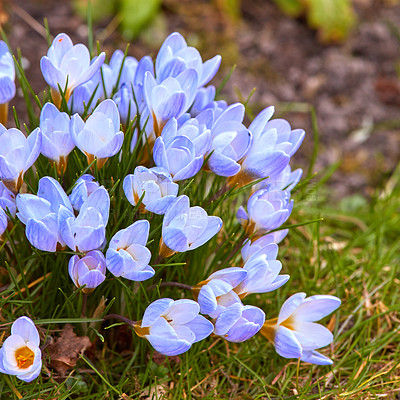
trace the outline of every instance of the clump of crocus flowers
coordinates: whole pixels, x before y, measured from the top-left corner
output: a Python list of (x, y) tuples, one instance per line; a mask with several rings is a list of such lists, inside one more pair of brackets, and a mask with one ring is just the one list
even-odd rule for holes
[[(189, 350), (193, 344), (213, 335), (232, 342), (243, 342), (260, 333), (270, 341), (281, 356), (324, 365), (333, 362), (316, 350), (333, 342), (332, 332), (315, 322), (336, 310), (341, 300), (330, 295), (293, 294), (283, 305), (276, 318), (266, 320), (265, 311), (247, 302), (247, 295), (273, 293), (290, 280), (286, 268), (278, 259), (278, 245), (289, 232), (281, 227), (289, 218), (294, 204), (290, 194), (301, 178), (302, 170), (292, 171), (289, 162), (303, 141), (305, 133), (302, 129), (293, 129), (284, 119), (272, 119), (275, 108), (269, 107), (260, 112), (249, 126), (244, 123), (245, 107), (239, 103), (229, 105), (224, 101), (215, 99), (216, 88), (208, 84), (219, 69), (221, 57), (217, 56), (204, 62), (197, 50), (189, 46), (179, 33), (173, 33), (163, 43), (155, 61), (146, 56), (139, 61), (117, 50), (106, 65), (104, 52), (92, 57), (84, 44), (74, 45), (67, 34), (58, 34), (40, 64), (44, 79), (50, 87), (36, 127), (27, 135), (17, 128), (9, 127), (5, 108), (15, 93), (13, 60), (5, 43), (0, 43), (0, 134), (0, 229), (3, 236), (11, 217), (25, 229), (26, 240), (39, 252), (74, 252), (65, 268), (76, 288), (87, 296), (108, 280), (116, 278), (143, 282), (157, 277), (158, 264), (169, 257), (196, 249), (218, 239), (227, 222), (204, 206), (194, 205), (189, 192), (185, 192), (187, 182), (223, 180), (222, 192), (209, 187), (211, 202), (233, 189), (249, 185), (243, 205), (238, 208), (236, 225), (240, 224), (245, 239), (239, 243), (243, 260), (234, 259), (228, 267), (220, 269), (214, 264), (212, 274), (205, 274), (202, 281), (181, 284), (191, 291), (193, 299), (160, 298), (148, 305), (141, 320), (129, 322), (138, 336), (146, 339), (158, 352), (173, 357)], [(12, 326), (11, 333), (0, 348), (0, 372), (14, 375), (28, 382), (39, 376), (41, 365), (38, 332), (29, 317), (19, 317)], [(28, 171), (40, 157), (48, 159), (52, 174), (40, 175), (36, 191), (24, 185)], [(124, 210), (112, 209), (117, 179), (120, 186), (119, 196), (125, 196), (127, 211), (136, 210), (134, 220), (121, 219)], [(112, 183), (111, 188), (95, 177), (111, 164), (120, 175), (102, 177)], [(69, 164), (72, 152), (79, 161), (81, 168)], [(154, 217), (163, 219), (160, 228), (154, 229)], [(120, 167), (128, 158), (127, 168)], [(106, 235), (109, 227), (113, 235)]]

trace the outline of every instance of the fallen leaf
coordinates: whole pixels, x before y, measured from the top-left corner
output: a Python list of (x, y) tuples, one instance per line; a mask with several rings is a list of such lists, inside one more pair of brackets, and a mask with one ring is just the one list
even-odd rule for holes
[(62, 376), (66, 375), (67, 370), (72, 369), (76, 364), (80, 354), (83, 354), (86, 349), (91, 345), (90, 339), (86, 336), (78, 336), (75, 334), (71, 325), (67, 324), (63, 330), (60, 337), (56, 339), (56, 341), (48, 346), (47, 349), (50, 360), (49, 366), (54, 369)]

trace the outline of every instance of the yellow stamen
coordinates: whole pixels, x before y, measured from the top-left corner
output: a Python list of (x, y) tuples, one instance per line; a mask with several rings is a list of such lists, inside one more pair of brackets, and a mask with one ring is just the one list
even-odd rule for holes
[(34, 358), (34, 352), (26, 346), (20, 348), (16, 350), (15, 355), (16, 360), (19, 368), (25, 369), (29, 367), (33, 364)]

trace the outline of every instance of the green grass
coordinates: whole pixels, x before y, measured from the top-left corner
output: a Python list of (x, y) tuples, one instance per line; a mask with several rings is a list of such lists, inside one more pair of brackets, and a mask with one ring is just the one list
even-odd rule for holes
[[(98, 317), (106, 312), (105, 307), (134, 319), (140, 319), (148, 303), (159, 297), (192, 297), (180, 289), (164, 287), (151, 291), (145, 290), (160, 279), (193, 284), (205, 278), (210, 272), (228, 265), (240, 265), (239, 254), (227, 259), (243, 234), (234, 217), (236, 198), (227, 199), (214, 210), (215, 215), (223, 215), (225, 230), (216, 240), (191, 253), (175, 256), (165, 266), (157, 267), (157, 276), (149, 282), (138, 283), (110, 278), (88, 298), (87, 320), (81, 320), (82, 294), (73, 287), (67, 272), (67, 265), (70, 254), (53, 254), (34, 251), (23, 236), (23, 228), (18, 221), (1, 246), (2, 284), (11, 286), (0, 290), (0, 304), (2, 321), (13, 321), (18, 315), (28, 315), (37, 321), (43, 344), (58, 336), (58, 331), (69, 321), (78, 335), (90, 335), (92, 346), (69, 373), (68, 379), (62, 378), (46, 366), (37, 380), (28, 385), (12, 377), (0, 376), (0, 399), (118, 399), (125, 394), (131, 397), (180, 399), (189, 398), (218, 399), (264, 399), (375, 398), (383, 394), (394, 397), (400, 382), (398, 370), (400, 343), (398, 331), (400, 302), (398, 269), (400, 240), (400, 168), (370, 201), (356, 196), (344, 199), (333, 207), (329, 187), (311, 182), (294, 193), (295, 210), (288, 224), (294, 224), (322, 217), (323, 221), (293, 228), (280, 247), (278, 258), (282, 260), (284, 272), (291, 275), (290, 281), (279, 290), (265, 295), (252, 295), (245, 299), (246, 303), (260, 306), (269, 318), (275, 317), (283, 301), (294, 292), (303, 291), (308, 294), (332, 294), (341, 298), (343, 303), (339, 310), (324, 321), (334, 332), (335, 342), (323, 352), (334, 360), (333, 367), (320, 367), (281, 358), (261, 335), (241, 344), (228, 343), (219, 338), (209, 338), (193, 346), (189, 352), (178, 357), (167, 358), (156, 356), (148, 343), (134, 335), (127, 326), (108, 321), (102, 324)], [(200, 182), (185, 189), (191, 197), (204, 198), (205, 185)], [(150, 248), (157, 249), (161, 218), (151, 220), (153, 239)], [(114, 196), (111, 203), (122, 211), (130, 206), (122, 196)], [(113, 229), (121, 223), (123, 228), (129, 223), (116, 217)], [(128, 211), (129, 221), (133, 220), (132, 207)], [(1, 324), (2, 331), (8, 330), (10, 324)], [(44, 348), (44, 360), (49, 361)]]

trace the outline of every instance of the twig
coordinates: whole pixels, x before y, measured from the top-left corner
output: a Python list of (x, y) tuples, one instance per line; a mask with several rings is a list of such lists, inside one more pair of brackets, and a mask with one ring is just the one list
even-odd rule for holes
[(16, 4), (12, 4), (12, 8), (15, 14), (19, 16), (23, 21), (27, 23), (30, 27), (47, 40), (47, 38), (46, 29), (37, 21), (29, 14), (23, 9), (17, 5)]

